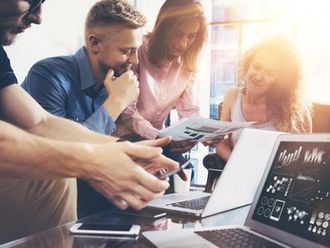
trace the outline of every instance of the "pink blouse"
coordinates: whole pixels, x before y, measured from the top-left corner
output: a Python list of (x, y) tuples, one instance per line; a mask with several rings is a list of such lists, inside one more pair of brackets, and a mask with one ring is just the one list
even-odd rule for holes
[(153, 139), (157, 137), (168, 115), (173, 108), (176, 108), (180, 119), (183, 117), (189, 117), (199, 113), (195, 80), (195, 74), (182, 70), (179, 58), (170, 62), (161, 68), (152, 65), (148, 60), (148, 42), (146, 39), (144, 43), (139, 49), (139, 68), (138, 77), (140, 85), (140, 93), (137, 102), (129, 106), (121, 115), (121, 120), (125, 126), (141, 136), (148, 139)]

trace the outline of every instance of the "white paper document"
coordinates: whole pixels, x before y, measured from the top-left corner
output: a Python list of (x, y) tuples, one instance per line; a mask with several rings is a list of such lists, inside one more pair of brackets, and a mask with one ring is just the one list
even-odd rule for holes
[(161, 137), (167, 136), (171, 136), (173, 140), (177, 141), (189, 139), (193, 139), (197, 141), (202, 141), (211, 140), (222, 136), (242, 128), (250, 127), (254, 122), (227, 122), (210, 119), (206, 118), (198, 117), (192, 117), (188, 119), (184, 119), (169, 127), (162, 130), (159, 135)]

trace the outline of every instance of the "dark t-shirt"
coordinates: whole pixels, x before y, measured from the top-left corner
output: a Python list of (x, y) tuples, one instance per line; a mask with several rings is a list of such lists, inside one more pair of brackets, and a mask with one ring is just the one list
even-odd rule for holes
[(17, 79), (11, 67), (9, 58), (8, 57), (5, 51), (1, 45), (0, 50), (0, 89), (1, 89), (12, 84), (17, 83)]

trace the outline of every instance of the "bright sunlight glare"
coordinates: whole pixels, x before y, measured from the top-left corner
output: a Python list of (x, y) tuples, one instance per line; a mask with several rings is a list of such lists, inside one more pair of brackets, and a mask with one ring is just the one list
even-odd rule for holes
[[(262, 38), (269, 36), (273, 36), (277, 34), (283, 35), (293, 40), (302, 59), (305, 85), (306, 91), (306, 96), (310, 102), (330, 103), (330, 32), (328, 32), (328, 26), (330, 22), (330, 1), (326, 0), (277, 0), (275, 5), (274, 1), (262, 1), (263, 7), (261, 10), (260, 18), (277, 20), (274, 22), (270, 22), (265, 25), (244, 25), (242, 30), (243, 44), (243, 50), (249, 47)], [(246, 2), (242, 0), (238, 0), (240, 9), (245, 10), (247, 9), (242, 7)], [(255, 6), (257, 6), (257, 0), (253, 0)]]
[(295, 2), (292, 16), (296, 31), (295, 38), (297, 47), (302, 55), (304, 66), (306, 89), (308, 99), (314, 102), (330, 103), (330, 32), (328, 32), (328, 26), (330, 22), (330, 17), (329, 13), (330, 7), (330, 1), (318, 0), (295, 0)]

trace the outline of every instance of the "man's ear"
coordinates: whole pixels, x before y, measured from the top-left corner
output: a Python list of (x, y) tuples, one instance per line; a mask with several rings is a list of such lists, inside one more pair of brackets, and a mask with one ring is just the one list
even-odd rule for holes
[(100, 38), (99, 38), (94, 34), (89, 34), (87, 39), (88, 45), (87, 43), (88, 47), (92, 50), (91, 51), (96, 53), (100, 51), (100, 45), (101, 41)]

